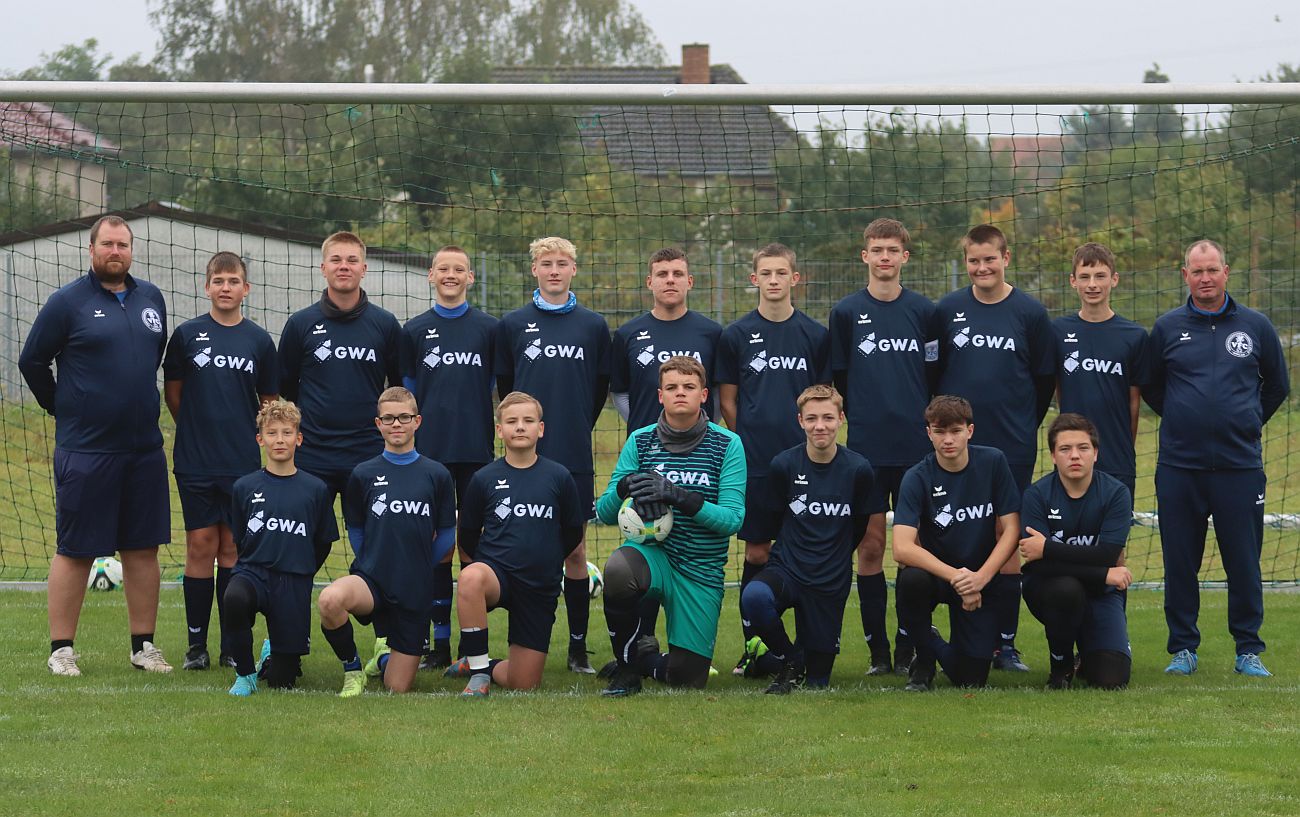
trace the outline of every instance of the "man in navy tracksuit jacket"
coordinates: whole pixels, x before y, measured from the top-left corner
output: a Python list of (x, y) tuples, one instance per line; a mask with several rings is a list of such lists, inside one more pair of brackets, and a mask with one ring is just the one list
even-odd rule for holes
[(1165, 613), (1169, 631), (1168, 650), (1173, 657), (1165, 672), (1187, 676), (1196, 670), (1200, 634), (1196, 624), (1199, 607), (1198, 572), (1203, 557), (1208, 517), (1213, 517), (1222, 561), (1228, 582), (1228, 621), (1236, 646), (1235, 672), (1256, 677), (1269, 676), (1259, 657), (1265, 646), (1258, 633), (1264, 616), (1260, 565), (1266, 480), (1262, 465), (1261, 430), (1289, 393), (1288, 372), (1278, 334), (1267, 317), (1234, 301), (1225, 291), (1229, 270), (1221, 245), (1201, 239), (1187, 249), (1182, 275), (1190, 290), (1189, 302), (1157, 319), (1151, 335), (1152, 376), (1142, 395), (1162, 418), (1156, 484), (1165, 574)]
[(169, 485), (158, 420), (160, 408), (157, 374), (166, 341), (166, 306), (158, 287), (129, 275), (134, 235), (125, 221), (115, 215), (100, 218), (90, 229), (90, 272), (53, 293), (42, 307), (20, 354), (19, 368), (39, 405), (56, 418), (54, 465), (57, 546), (47, 583), (51, 647), (48, 668), (59, 676), (80, 676), (73, 644), (89, 573), (95, 558), (120, 553), (132, 641), (131, 664), (141, 670), (167, 672), (172, 670), (153, 643), (160, 579), (157, 548), (170, 538)]

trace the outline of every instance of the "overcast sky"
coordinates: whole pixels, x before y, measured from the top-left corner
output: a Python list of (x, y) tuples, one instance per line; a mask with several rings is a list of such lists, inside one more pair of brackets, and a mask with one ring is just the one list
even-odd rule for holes
[[(1243, 0), (1229, 5), (1217, 0), (1094, 0), (1088, 3), (1057, 3), (1038, 0), (1006, 0), (983, 3), (881, 3), (816, 0), (640, 0), (636, 3), (676, 64), (683, 42), (710, 43), (712, 63), (729, 63), (750, 83), (1116, 83), (1137, 82), (1153, 60), (1177, 83), (1250, 81), (1275, 69), (1279, 63), (1300, 64), (1300, 7), (1276, 0)], [(40, 62), (40, 54), (94, 36), (117, 60), (137, 51), (150, 58), (157, 38), (147, 19), (147, 0), (61, 0), (48, 11), (6, 15), (6, 47), (0, 55), (0, 71), (18, 71)]]

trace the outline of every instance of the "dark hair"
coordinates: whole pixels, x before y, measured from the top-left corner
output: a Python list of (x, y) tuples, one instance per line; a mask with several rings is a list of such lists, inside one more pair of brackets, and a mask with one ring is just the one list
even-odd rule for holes
[(227, 272), (238, 271), (246, 284), (248, 280), (246, 263), (238, 254), (228, 251), (220, 251), (213, 255), (206, 265), (206, 282), (210, 283), (213, 276), (220, 272)]
[(112, 215), (105, 215), (96, 220), (92, 225), (90, 229), (90, 243), (94, 245), (101, 227), (105, 225), (119, 227), (125, 227), (130, 235), (133, 243), (134, 235), (132, 230), (127, 221), (120, 216)]
[(1006, 253), (1008, 246), (1007, 239), (1000, 229), (990, 224), (982, 224), (971, 228), (962, 239), (961, 244), (963, 250), (969, 249), (972, 245), (981, 244), (993, 244), (999, 252)]
[(792, 271), (796, 271), (797, 269), (795, 252), (787, 246), (773, 241), (754, 253), (753, 260), (753, 269), (757, 271), (758, 263), (761, 259), (765, 258), (784, 257), (788, 262)]
[(880, 218), (872, 221), (865, 229), (863, 235), (863, 246), (865, 250), (872, 239), (898, 239), (906, 250), (910, 244), (910, 235), (907, 229), (900, 221), (890, 218)]
[(1109, 269), (1113, 275), (1116, 270), (1116, 263), (1114, 254), (1108, 247), (1096, 242), (1088, 242), (1077, 248), (1074, 252), (1071, 269), (1071, 275), (1080, 267), (1103, 266)]
[(648, 261), (648, 268), (652, 268), (654, 264), (665, 262), (680, 260), (686, 260), (687, 256), (683, 251), (675, 247), (665, 247), (658, 250), (651, 255)]
[(1049, 426), (1048, 435), (1049, 451), (1054, 451), (1058, 435), (1062, 432), (1071, 431), (1079, 431), (1087, 433), (1093, 448), (1099, 448), (1099, 440), (1096, 426), (1089, 420), (1080, 414), (1067, 412), (1059, 415)]
[(703, 365), (693, 357), (681, 355), (673, 355), (663, 362), (659, 368), (659, 383), (662, 385), (664, 375), (669, 372), (674, 372), (690, 376), (696, 376), (699, 380), (702, 388), (707, 385), (707, 376)]
[(937, 428), (945, 428), (955, 425), (970, 426), (973, 422), (973, 411), (969, 402), (962, 397), (951, 395), (939, 395), (932, 399), (925, 410), (924, 417), (926, 425)]

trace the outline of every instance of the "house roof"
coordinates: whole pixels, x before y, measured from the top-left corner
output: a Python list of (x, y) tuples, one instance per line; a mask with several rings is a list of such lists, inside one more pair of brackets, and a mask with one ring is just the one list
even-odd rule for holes
[(29, 102), (3, 101), (0, 105), (0, 142), (18, 150), (50, 152), (75, 153), (88, 152), (117, 154), (117, 146), (104, 139), (95, 132), (80, 125), (72, 119), (43, 103)]
[[(326, 236), (313, 233), (263, 225), (194, 211), (179, 204), (154, 200), (135, 207), (112, 211), (0, 234), (0, 248), (38, 238), (44, 238), (87, 229), (103, 216), (119, 216), (128, 222), (149, 217), (159, 217), (171, 221), (289, 242), (319, 246)], [(420, 254), (367, 246), (367, 256), (384, 259), (397, 263), (423, 265), (429, 263), (429, 257)]]
[[(588, 147), (606, 152), (614, 165), (644, 176), (679, 175), (685, 177), (728, 176), (746, 180), (775, 178), (778, 151), (796, 147), (796, 135), (782, 118), (763, 105), (687, 106), (591, 105), (577, 120), (580, 140)], [(499, 83), (649, 84), (681, 84), (680, 66), (647, 66), (613, 67), (575, 66), (536, 68), (514, 66), (493, 69), (492, 80)], [(709, 72), (712, 84), (744, 84), (739, 75), (729, 65), (712, 65)]]

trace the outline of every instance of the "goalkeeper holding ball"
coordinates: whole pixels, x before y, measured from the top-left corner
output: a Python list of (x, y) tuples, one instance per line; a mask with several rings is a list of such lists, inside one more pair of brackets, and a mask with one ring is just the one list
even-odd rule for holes
[[(642, 544), (628, 541), (612, 553), (605, 566), (605, 613), (617, 664), (604, 695), (623, 696), (640, 692), (642, 677), (651, 677), (674, 686), (703, 687), (707, 680), (716, 638), (730, 537), (739, 529), (744, 517), (746, 470), (744, 451), (739, 436), (709, 421), (701, 409), (708, 397), (703, 366), (693, 357), (673, 356), (659, 367), (659, 400), (664, 407), (657, 424), (634, 430), (624, 445), (607, 488), (595, 506), (601, 522), (614, 524), (623, 501), (630, 496), (643, 519), (658, 518), (671, 507), (675, 515), (671, 532), (662, 543)], [(653, 633), (640, 632), (639, 605), (647, 597), (661, 601), (666, 615), (669, 652), (661, 655)]]

